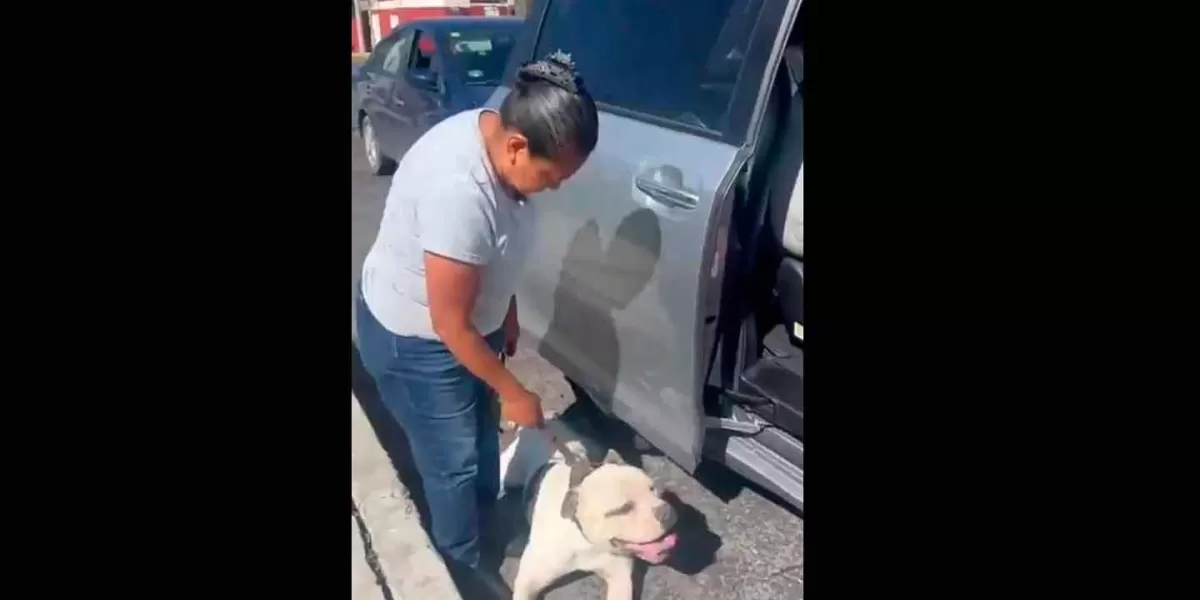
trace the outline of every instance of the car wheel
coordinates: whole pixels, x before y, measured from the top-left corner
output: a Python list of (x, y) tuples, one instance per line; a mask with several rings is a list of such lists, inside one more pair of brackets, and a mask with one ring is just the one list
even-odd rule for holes
[(390, 175), (396, 170), (397, 164), (394, 160), (384, 155), (381, 149), (372, 123), (369, 117), (364, 117), (361, 126), (361, 131), (366, 157), (373, 174), (378, 175)]

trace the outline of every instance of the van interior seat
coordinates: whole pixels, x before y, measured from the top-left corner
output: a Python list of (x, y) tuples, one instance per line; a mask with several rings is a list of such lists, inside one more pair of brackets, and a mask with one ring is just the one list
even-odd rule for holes
[(781, 223), (775, 226), (783, 249), (789, 254), (802, 260), (804, 251), (803, 222), (803, 177), (804, 173), (803, 162), (801, 162), (793, 180), (792, 190), (785, 196), (786, 200), (780, 203), (786, 206), (778, 211), (782, 213)]
[(803, 323), (803, 121), (803, 57), (799, 45), (785, 49), (785, 59), (795, 90), (789, 103), (786, 120), (779, 128), (779, 152), (768, 185), (768, 217), (771, 230), (781, 247), (783, 256), (776, 277), (775, 289), (783, 316), (787, 322)]
[(769, 219), (776, 238), (787, 253), (799, 259), (803, 258), (803, 96), (799, 89), (802, 59), (798, 48), (789, 48), (784, 55), (797, 88), (791, 98), (786, 120), (779, 129), (778, 157), (769, 186), (770, 209)]

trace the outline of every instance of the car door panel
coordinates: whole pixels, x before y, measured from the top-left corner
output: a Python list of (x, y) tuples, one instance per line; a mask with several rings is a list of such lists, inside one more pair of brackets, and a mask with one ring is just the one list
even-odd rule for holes
[(407, 56), (395, 91), (395, 103), (398, 107), (398, 116), (401, 133), (398, 140), (400, 156), (434, 124), (444, 117), (441, 113), (444, 106), (441, 83), (437, 89), (432, 89), (423, 85), (416, 75), (418, 73), (432, 73), (440, 77), (440, 61), (430, 59), (436, 46), (433, 44), (434, 34), (424, 29), (414, 29), (414, 37), (410, 39), (410, 52)]
[(392, 93), (392, 104), (395, 108), (394, 118), (396, 123), (394, 144), (396, 154), (392, 155), (398, 158), (402, 157), (415, 140), (416, 122), (414, 118), (414, 100), (415, 92), (412, 85), (407, 76), (407, 68), (397, 77), (397, 81)]
[(405, 75), (397, 88), (397, 103), (401, 106), (400, 111), (403, 120), (404, 138), (401, 142), (406, 150), (429, 129), (443, 118), (445, 108), (442, 95), (439, 90), (433, 90), (422, 87)]
[(395, 157), (397, 127), (399, 123), (399, 118), (392, 99), (396, 82), (395, 78), (386, 72), (377, 72), (369, 75), (365, 80), (365, 93), (364, 111), (374, 125), (375, 132), (382, 149), (387, 156)]
[(413, 37), (412, 30), (403, 29), (389, 37), (389, 45), (382, 60), (373, 63), (369, 72), (364, 75), (361, 93), (364, 97), (364, 111), (374, 124), (377, 139), (385, 155), (397, 160), (401, 155), (404, 123), (402, 106), (396, 102), (399, 86), (403, 85), (403, 67), (408, 56)]
[[(713, 288), (719, 289), (725, 238), (717, 221), (728, 216), (732, 184), (747, 158), (744, 141), (753, 95), (766, 57), (750, 44), (764, 3), (776, 0), (665, 0), (653, 5), (634, 0), (587, 3), (539, 0), (530, 14), (541, 15), (541, 23), (530, 23), (518, 44), (522, 53), (509, 66), (559, 50), (569, 53), (600, 106), (598, 145), (579, 172), (558, 190), (540, 193), (529, 202), (540, 227), (518, 293), (522, 327), (537, 343), (538, 352), (586, 392), (604, 410), (626, 422), (685, 469), (693, 469), (699, 461), (705, 435), (703, 386), (712, 344)], [(501, 88), (488, 104), (496, 108), (508, 90)], [(690, 15), (686, 23), (668, 16), (683, 12)], [(681, 55), (676, 49), (689, 44), (695, 46)]]
[[(538, 234), (518, 296), (523, 326), (538, 343), (538, 351), (590, 394), (602, 408), (627, 422), (684, 467), (693, 469), (699, 456), (703, 430), (697, 357), (702, 271), (705, 262), (703, 242), (722, 183), (737, 160), (738, 148), (603, 112), (600, 117), (603, 136), (580, 172), (558, 191), (542, 194), (531, 204), (538, 217)], [(662, 167), (677, 174), (677, 180), (657, 181), (664, 190), (684, 191), (692, 202), (688, 207), (660, 200), (637, 183)]]
[(386, 96), (381, 96), (385, 82), (381, 65), (386, 55), (391, 51), (395, 44), (395, 39), (389, 37), (381, 42), (361, 67), (357, 71), (355, 81), (356, 113), (359, 109), (375, 122), (378, 106)]

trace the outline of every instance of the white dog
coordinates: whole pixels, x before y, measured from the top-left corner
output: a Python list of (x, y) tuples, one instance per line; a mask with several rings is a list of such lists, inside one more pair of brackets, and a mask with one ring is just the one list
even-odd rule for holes
[(579, 442), (568, 442), (566, 446), (576, 460), (569, 461), (548, 442), (549, 431), (522, 430), (501, 456), (501, 476), (508, 493), (521, 488), (531, 529), (513, 586), (513, 600), (531, 600), (557, 579), (573, 571), (594, 572), (605, 580), (608, 600), (633, 600), (633, 561), (635, 557), (653, 563), (663, 562), (676, 544), (676, 534), (671, 531), (677, 518), (673, 507), (663, 500), (652, 479), (641, 469), (621, 463), (616, 453), (610, 452), (602, 465), (590, 465)]

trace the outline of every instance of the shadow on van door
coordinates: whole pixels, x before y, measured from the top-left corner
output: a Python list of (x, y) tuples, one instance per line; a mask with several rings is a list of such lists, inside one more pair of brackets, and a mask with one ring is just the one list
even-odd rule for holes
[[(656, 214), (648, 209), (639, 209), (628, 214), (617, 227), (612, 240), (606, 245), (601, 238), (598, 224), (591, 219), (575, 233), (564, 258), (554, 297), (554, 310), (547, 331), (538, 348), (540, 354), (554, 364), (572, 366), (576, 376), (582, 376), (593, 394), (593, 399), (607, 410), (611, 410), (620, 368), (620, 342), (615, 322), (615, 312), (625, 309), (646, 287), (656, 270), (662, 252), (662, 231)], [(630, 463), (640, 466), (639, 450), (646, 451), (647, 447), (635, 448), (635, 433), (623, 424), (605, 419), (606, 431), (597, 433)], [(576, 402), (563, 416), (564, 420), (596, 423), (595, 419), (571, 417), (596, 410), (584, 402)], [(578, 400), (583, 392), (572, 384)]]

